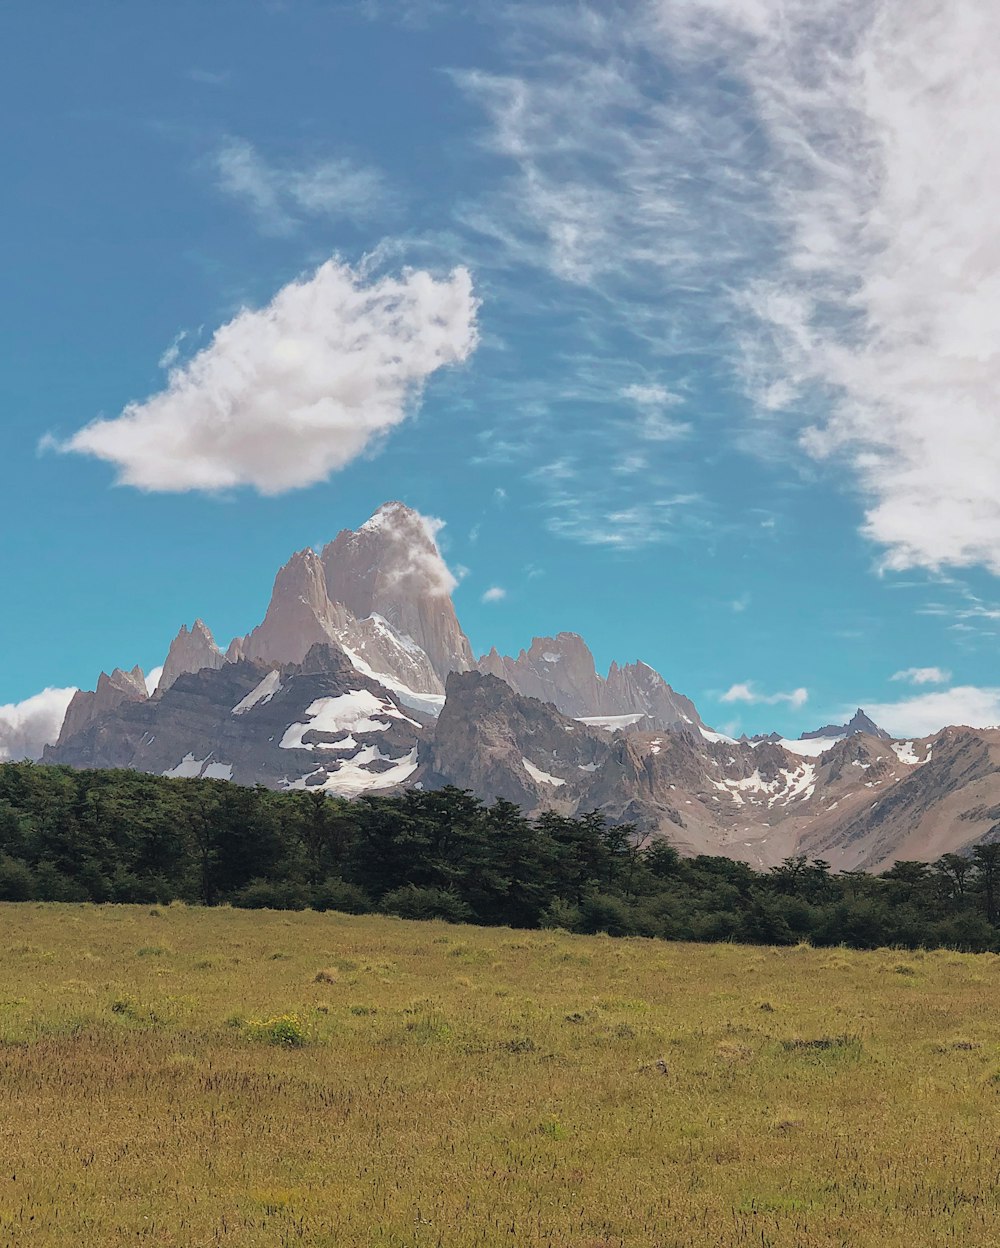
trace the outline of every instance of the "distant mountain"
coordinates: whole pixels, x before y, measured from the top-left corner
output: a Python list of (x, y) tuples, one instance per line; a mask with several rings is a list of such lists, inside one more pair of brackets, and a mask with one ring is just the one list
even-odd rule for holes
[(485, 799), (506, 798), (533, 812), (550, 809), (572, 814), (594, 810), (636, 827), (638, 836), (665, 835), (685, 853), (722, 853), (766, 868), (797, 852), (825, 858), (838, 867), (880, 868), (901, 857), (931, 857), (972, 846), (1000, 822), (1000, 733), (950, 728), (925, 741), (894, 741), (860, 709), (847, 724), (825, 726), (792, 742), (774, 734), (736, 741), (706, 728), (693, 704), (645, 663), (613, 664), (602, 677), (583, 638), (571, 632), (536, 638), (513, 658), (492, 650), (476, 662), (451, 600), (452, 580), (427, 521), (400, 503), (387, 503), (356, 531), (345, 530), (320, 551), (300, 550), (278, 571), (264, 620), (222, 653), (202, 620), (182, 629), (171, 644), (156, 691), (148, 695), (142, 671), (116, 669), (70, 703), (58, 742), (45, 750), (44, 761), (82, 767), (123, 767), (172, 776), (197, 776), (347, 795), (455, 785)]
[(692, 701), (675, 692), (649, 665), (638, 662), (621, 667), (613, 662), (606, 679), (597, 673), (592, 653), (579, 635), (564, 631), (553, 637), (534, 638), (529, 649), (520, 651), (516, 659), (500, 655), (495, 648), (479, 660), (477, 670), (501, 678), (519, 693), (550, 702), (566, 714), (580, 719), (648, 721), (647, 726), (664, 729), (680, 725), (701, 725), (701, 720)]
[(803, 732), (799, 739), (804, 741), (825, 738), (841, 738), (861, 734), (866, 734), (885, 740), (892, 740), (891, 735), (874, 723), (874, 721), (859, 707), (853, 717), (844, 725), (827, 725), (811, 732)]

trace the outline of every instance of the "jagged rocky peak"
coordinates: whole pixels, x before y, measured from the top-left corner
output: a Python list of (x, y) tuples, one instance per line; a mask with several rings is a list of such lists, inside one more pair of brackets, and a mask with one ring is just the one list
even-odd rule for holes
[(535, 637), (528, 650), (521, 650), (516, 658), (499, 655), (495, 648), (479, 660), (478, 670), (502, 678), (522, 695), (549, 701), (564, 713), (579, 718), (625, 719), (631, 716), (644, 727), (698, 726), (701, 720), (692, 702), (674, 691), (652, 667), (641, 662), (620, 666), (613, 661), (606, 679), (597, 673), (592, 653), (578, 633), (561, 632), (553, 637)]
[(692, 701), (673, 690), (657, 671), (641, 660), (621, 667), (612, 662), (606, 684), (609, 702), (620, 705), (624, 714), (640, 710), (650, 719), (664, 726), (683, 725), (700, 725), (702, 721)]
[(327, 595), (359, 620), (375, 615), (381, 616), (399, 636), (410, 640), (427, 654), (438, 677), (443, 681), (451, 671), (465, 671), (474, 666), (471, 648), (460, 626), (450, 596), (456, 582), (437, 548), (435, 523), (399, 502), (388, 502), (356, 531), (344, 530), (322, 550)]
[(190, 629), (184, 624), (171, 644), (156, 691), (162, 693), (172, 685), (180, 675), (208, 668), (219, 669), (225, 661), (225, 657), (216, 644), (211, 632), (199, 617)]
[(596, 671), (593, 655), (581, 637), (575, 633), (561, 632), (553, 637), (535, 637), (527, 650), (522, 649), (516, 658), (499, 655), (495, 648), (481, 658), (477, 666), (479, 671), (502, 679), (520, 694), (550, 702), (566, 715), (582, 717), (599, 714), (602, 709), (602, 682)]
[(827, 725), (811, 732), (805, 732), (801, 734), (800, 740), (809, 740), (821, 738), (837, 738), (863, 734), (869, 735), (884, 740), (891, 740), (891, 735), (880, 727), (859, 707), (852, 718), (845, 725)]
[(329, 598), (322, 560), (314, 550), (306, 549), (295, 553), (277, 574), (265, 620), (231, 649), (228, 658), (267, 663), (297, 663), (303, 660), (313, 645), (336, 642), (350, 620), (349, 611)]
[(113, 711), (124, 702), (138, 702), (148, 700), (148, 694), (142, 669), (137, 665), (130, 672), (116, 667), (110, 675), (101, 672), (94, 692), (78, 690), (70, 701), (61, 729), (58, 743), (62, 743), (87, 726)]

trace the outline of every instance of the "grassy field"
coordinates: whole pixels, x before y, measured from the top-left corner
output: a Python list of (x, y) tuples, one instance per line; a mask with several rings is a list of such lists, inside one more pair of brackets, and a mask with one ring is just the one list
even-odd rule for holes
[(1000, 1242), (1000, 956), (681, 945), (333, 915), (28, 904), (0, 909), (0, 1245), (273, 1245), (609, 1248), (613, 1246), (980, 1246)]

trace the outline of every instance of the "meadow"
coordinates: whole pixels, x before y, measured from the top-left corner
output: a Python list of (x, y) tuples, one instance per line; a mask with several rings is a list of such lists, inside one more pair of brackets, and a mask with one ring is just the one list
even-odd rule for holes
[(595, 1248), (745, 1245), (757, 1248), (975, 1246), (1000, 1242), (1000, 955), (687, 944), (308, 912), (28, 903), (0, 905), (0, 1245), (327, 1245), (331, 1248)]

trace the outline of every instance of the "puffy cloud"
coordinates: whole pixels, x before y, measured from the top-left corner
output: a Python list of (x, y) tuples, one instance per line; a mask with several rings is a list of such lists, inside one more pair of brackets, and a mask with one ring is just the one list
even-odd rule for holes
[(156, 690), (163, 672), (163, 664), (150, 670), (145, 676), (145, 682), (147, 693), (151, 696)]
[(458, 268), (445, 280), (416, 270), (367, 282), (345, 263), (332, 258), (307, 277), (283, 287), (265, 309), (243, 311), (216, 332), (210, 344), (170, 375), (166, 390), (141, 403), (130, 403), (117, 418), (97, 420), (79, 431), (58, 449), (93, 455), (117, 465), (121, 483), (152, 491), (222, 490), (248, 484), (267, 496), (323, 481), (403, 421), (419, 400), (425, 380), (439, 368), (465, 360), (477, 345), (476, 303), (468, 270)]
[(1000, 725), (1000, 688), (968, 686), (957, 686), (949, 689), (920, 694), (894, 703), (870, 703), (867, 709), (872, 718), (895, 737), (920, 737), (930, 735), (949, 725), (962, 725), (974, 727), (991, 727)]
[(215, 152), (214, 162), (219, 188), (248, 205), (265, 233), (287, 234), (306, 217), (369, 218), (386, 197), (382, 176), (378, 171), (358, 165), (347, 159), (327, 159), (300, 166), (269, 164), (248, 141), (232, 137)]
[(938, 667), (911, 667), (897, 672), (889, 678), (893, 681), (904, 681), (914, 685), (937, 684), (947, 683), (951, 678), (951, 672)]
[(449, 596), (460, 580), (446, 564), (438, 544), (438, 536), (445, 527), (445, 520), (420, 513), (398, 502), (383, 504), (361, 527), (359, 533), (379, 533), (383, 540), (379, 551), (380, 570), (389, 582), (399, 585), (401, 594), (419, 594), (427, 592), (440, 596)]
[(486, 590), (481, 597), (482, 603), (492, 603), (499, 602), (505, 599), (507, 595), (507, 591), (503, 588), (498, 586), (494, 586)]
[(68, 706), (76, 688), (46, 688), (41, 692), (15, 704), (0, 705), (0, 761), (40, 758), (45, 745), (54, 743), (58, 736)]
[(786, 704), (794, 708), (802, 707), (808, 701), (808, 689), (800, 687), (788, 692), (777, 692), (769, 695), (759, 692), (754, 686), (754, 682), (742, 682), (733, 685), (719, 697), (719, 701), (725, 703), (741, 702), (755, 705), (760, 704), (769, 705)]

